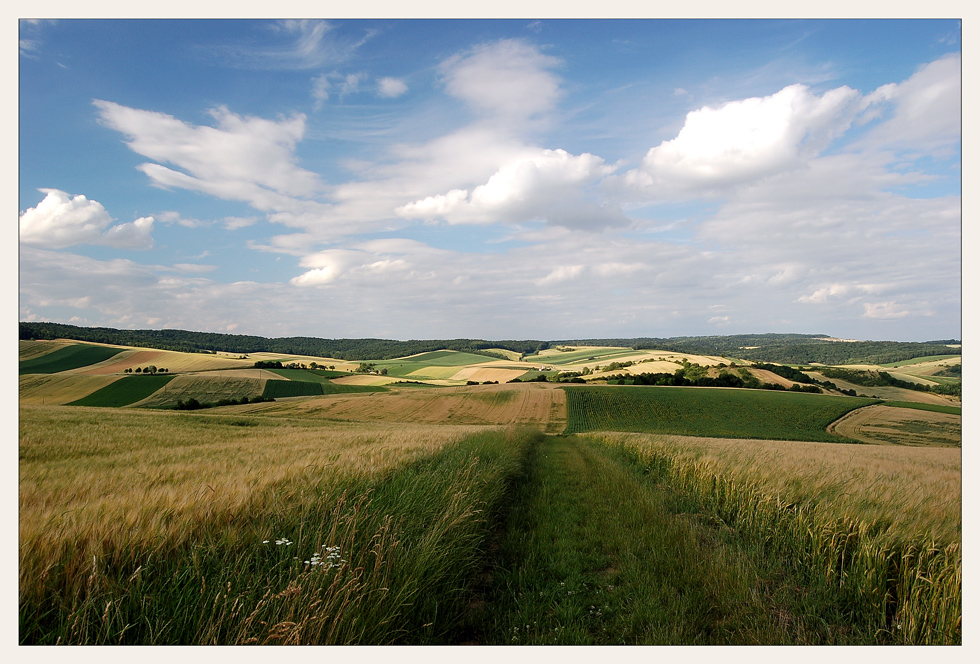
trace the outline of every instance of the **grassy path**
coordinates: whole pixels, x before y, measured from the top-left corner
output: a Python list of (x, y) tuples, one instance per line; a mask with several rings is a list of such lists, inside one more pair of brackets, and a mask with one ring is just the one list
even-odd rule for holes
[(526, 481), (518, 487), (506, 530), (500, 535), (497, 566), (471, 616), (470, 642), (485, 644), (656, 644), (785, 643), (789, 638), (766, 605), (766, 599), (752, 587), (757, 576), (739, 550), (726, 544), (716, 528), (704, 527), (688, 516), (671, 512), (670, 495), (661, 487), (644, 481), (614, 449), (600, 447), (577, 437), (548, 437), (533, 451)]

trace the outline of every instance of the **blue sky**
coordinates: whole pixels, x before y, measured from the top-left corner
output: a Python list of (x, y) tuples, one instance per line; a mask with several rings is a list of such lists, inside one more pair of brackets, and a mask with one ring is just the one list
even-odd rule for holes
[(337, 20), (50, 20), (20, 22), (19, 103), (20, 319), (127, 328), (174, 328), (271, 336), (540, 339), (800, 332), (866, 339), (925, 340), (960, 337), (961, 149), (960, 23), (952, 20)]

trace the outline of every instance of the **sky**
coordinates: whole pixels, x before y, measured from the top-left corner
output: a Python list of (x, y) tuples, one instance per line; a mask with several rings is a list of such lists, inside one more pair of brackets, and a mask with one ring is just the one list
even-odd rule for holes
[(175, 329), (282, 337), (426, 339), (545, 339), (660, 337), (778, 332), (825, 334), (842, 338), (921, 341), (961, 337), (961, 26), (959, 20), (68, 20), (19, 21), (19, 319), (119, 328)]

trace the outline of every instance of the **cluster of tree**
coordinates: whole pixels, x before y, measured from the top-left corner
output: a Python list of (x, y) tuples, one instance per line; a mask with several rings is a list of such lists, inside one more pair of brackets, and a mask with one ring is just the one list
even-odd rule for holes
[(607, 384), (626, 385), (675, 386), (718, 387), (733, 388), (744, 388), (819, 393), (820, 389), (815, 385), (803, 385), (795, 384), (789, 388), (776, 383), (763, 383), (752, 376), (744, 377), (723, 370), (716, 378), (704, 374), (692, 379), (685, 375), (685, 371), (682, 367), (673, 373), (645, 373), (630, 375), (616, 375), (606, 378)]
[(210, 403), (201, 403), (195, 398), (191, 397), (187, 401), (179, 400), (173, 408), (175, 410), (196, 410), (231, 405), (236, 405), (252, 403), (258, 403), (275, 401), (275, 398), (258, 396), (251, 398), (244, 396), (239, 399), (222, 399), (216, 402)]
[[(466, 385), (480, 385), (481, 383), (477, 381), (473, 381), (469, 380), (467, 382), (466, 380)], [(498, 384), (498, 381), (485, 381), (481, 384), (485, 385), (494, 384)]]
[(929, 391), (929, 386), (897, 379), (887, 372), (871, 370), (859, 370), (834, 367), (820, 367), (817, 371), (828, 378), (842, 380), (865, 387), (890, 386), (919, 391)]
[(754, 363), (753, 368), (763, 369), (787, 379), (800, 383), (809, 384), (813, 382), (812, 378), (796, 368), (784, 365), (779, 365), (767, 363)]
[(953, 377), (960, 378), (962, 375), (961, 364), (957, 363), (950, 366), (942, 365), (945, 367), (934, 374), (935, 376), (948, 377)]
[(168, 368), (158, 368), (154, 365), (150, 365), (144, 368), (138, 367), (134, 368), (126, 368), (123, 373), (147, 374), (168, 373)]
[(847, 369), (835, 367), (820, 367), (817, 371), (827, 377), (833, 379), (835, 378), (866, 387), (886, 386), (897, 387), (910, 390), (921, 391), (953, 396), (961, 396), (961, 383), (930, 385), (916, 383), (899, 379), (884, 371)]
[(375, 363), (361, 362), (355, 371), (357, 373), (366, 373), (382, 375), (387, 375), (389, 370), (385, 367), (378, 369)]

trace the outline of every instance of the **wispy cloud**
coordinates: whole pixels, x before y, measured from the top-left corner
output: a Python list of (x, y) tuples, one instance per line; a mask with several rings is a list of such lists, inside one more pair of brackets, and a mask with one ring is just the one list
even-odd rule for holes
[(241, 43), (208, 46), (207, 50), (217, 55), (226, 66), (259, 69), (303, 70), (337, 66), (349, 60), (361, 46), (377, 34), (376, 30), (368, 30), (359, 37), (338, 34), (337, 24), (321, 20), (302, 19), (298, 20), (283, 20), (269, 24), (266, 33), (278, 39), (275, 44), (268, 44), (264, 38), (261, 45)]

